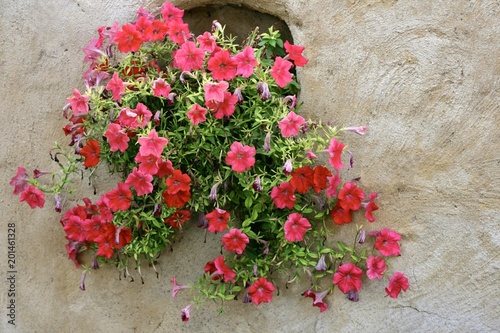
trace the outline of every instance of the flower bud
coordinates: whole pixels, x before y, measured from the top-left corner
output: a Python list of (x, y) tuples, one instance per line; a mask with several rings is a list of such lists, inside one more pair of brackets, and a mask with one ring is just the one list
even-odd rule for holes
[(264, 147), (263, 147), (265, 152), (269, 152), (271, 148), (271, 132), (268, 132), (266, 135), (264, 143)]
[(319, 259), (317, 265), (315, 267), (316, 270), (319, 271), (324, 271), (328, 268), (327, 267), (325, 259), (325, 254), (322, 254)]
[(61, 212), (62, 208), (62, 202), (61, 197), (57, 194), (55, 194), (54, 198), (56, 202), (55, 207), (55, 211), (59, 213)]
[(217, 189), (220, 184), (220, 182), (218, 182), (212, 186), (209, 196), (209, 199), (213, 202), (217, 201)]
[(292, 170), (293, 170), (292, 159), (288, 159), (285, 163), (283, 167), (283, 172), (287, 175), (291, 174)]
[(358, 235), (357, 241), (359, 244), (363, 244), (365, 242), (366, 238), (366, 233), (364, 229), (361, 229)]
[(287, 95), (283, 100), (284, 103), (288, 103), (286, 102), (291, 101), (291, 104), (289, 105), (289, 109), (293, 109), (296, 105), (297, 103), (297, 99), (295, 95)]
[(216, 30), (222, 30), (222, 26), (221, 25), (217, 20), (213, 20), (212, 25), (212, 32), (214, 32)]
[(354, 290), (350, 290), (346, 295), (347, 299), (351, 300), (349, 301), (358, 302), (359, 300), (359, 294), (358, 292)]
[(242, 104), (243, 103), (242, 88), (243, 87), (237, 87), (234, 91), (233, 95), (237, 97), (237, 102), (238, 104)]
[(259, 82), (257, 85), (257, 92), (260, 94), (262, 101), (265, 101), (272, 97), (271, 96), (269, 89), (268, 84), (264, 82)]
[(260, 178), (260, 176), (257, 176), (254, 181), (252, 187), (253, 185), (253, 189), (257, 192), (262, 192), (262, 188)]

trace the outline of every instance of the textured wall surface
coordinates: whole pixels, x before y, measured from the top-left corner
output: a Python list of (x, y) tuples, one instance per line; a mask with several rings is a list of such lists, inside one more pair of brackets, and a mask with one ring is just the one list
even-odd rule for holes
[[(237, 302), (227, 303), (224, 315), (218, 315), (216, 306), (209, 303), (193, 311), (191, 321), (186, 324), (180, 321), (180, 309), (190, 302), (190, 296), (182, 294), (174, 300), (170, 295), (170, 277), (175, 276), (182, 282), (190, 280), (208, 260), (217, 254), (216, 236), (210, 235), (207, 244), (202, 243), (203, 232), (189, 227), (184, 238), (173, 250), (160, 258), (158, 280), (151, 269), (144, 269), (145, 284), (119, 279), (117, 271), (110, 267), (101, 269), (87, 278), (87, 292), (78, 290), (80, 273), (66, 257), (64, 235), (56, 214), (49, 209), (31, 210), (14, 196), (8, 183), (20, 164), (29, 169), (51, 169), (48, 152), (56, 140), (63, 141), (61, 109), (74, 87), (82, 89), (83, 47), (94, 36), (96, 27), (130, 21), (140, 5), (151, 11), (156, 10), (162, 1), (134, 0), (50, 0), (40, 1), (0, 0), (0, 97), (1, 130), (0, 179), (0, 274), (2, 278), (0, 300), (0, 332), (9, 332), (399, 332), (500, 332), (500, 227), (499, 223), (500, 179), (500, 1), (432, 0), (258, 0), (197, 0), (175, 1), (176, 5), (187, 9), (210, 3), (242, 5), (279, 17), (287, 23), (296, 43), (305, 46), (309, 64), (299, 72), (302, 87), (303, 110), (309, 117), (331, 120), (340, 125), (368, 125), (370, 134), (364, 137), (350, 136), (344, 138), (357, 161), (351, 177), (361, 176), (362, 187), (380, 194), (376, 225), (367, 226), (372, 229), (390, 226), (402, 233), (402, 256), (392, 261), (394, 271), (403, 270), (410, 279), (411, 289), (396, 300), (383, 297), (385, 284), (366, 281), (358, 303), (349, 302), (339, 293), (327, 297), (331, 307), (322, 314), (300, 295), (306, 288), (305, 284), (282, 287), (271, 304), (247, 305)], [(7, 321), (7, 284), (4, 279), (7, 269), (7, 223), (16, 223), (16, 325), (14, 329)]]

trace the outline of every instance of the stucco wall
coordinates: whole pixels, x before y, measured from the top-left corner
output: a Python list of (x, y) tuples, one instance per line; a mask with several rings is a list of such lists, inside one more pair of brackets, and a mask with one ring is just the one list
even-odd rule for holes
[(218, 315), (216, 306), (207, 303), (200, 309), (192, 310), (192, 320), (186, 324), (180, 321), (180, 309), (190, 301), (189, 296), (181, 294), (175, 301), (170, 295), (170, 276), (186, 282), (218, 252), (212, 235), (204, 245), (202, 231), (188, 228), (185, 237), (172, 253), (165, 253), (158, 264), (159, 280), (151, 269), (144, 269), (145, 284), (119, 279), (114, 268), (102, 268), (87, 278), (87, 292), (78, 290), (80, 274), (65, 257), (64, 236), (56, 214), (49, 209), (33, 210), (17, 201), (8, 183), (19, 165), (43, 169), (51, 168), (48, 152), (55, 140), (63, 141), (61, 109), (74, 87), (84, 88), (80, 76), (84, 68), (81, 49), (94, 36), (96, 27), (130, 21), (140, 5), (153, 12), (162, 1), (118, 0), (17, 1), (0, 0), (1, 141), (1, 184), (0, 275), (7, 273), (7, 223), (16, 223), (16, 245), (16, 329), (7, 323), (7, 283), (2, 282), (0, 302), (0, 332), (309, 332), (492, 332), (500, 330), (500, 271), (500, 230), (498, 212), (500, 177), (500, 1), (319, 0), (229, 1), (188, 0), (172, 2), (185, 9), (208, 3), (241, 4), (282, 18), (289, 26), (296, 44), (305, 45), (310, 62), (301, 72), (303, 111), (309, 116), (348, 125), (368, 125), (370, 134), (364, 137), (350, 136), (346, 140), (357, 161), (351, 176), (360, 176), (363, 187), (380, 193), (377, 227), (391, 226), (403, 235), (402, 257), (392, 260), (394, 270), (402, 270), (410, 277), (411, 289), (397, 300), (383, 297), (383, 284), (367, 282), (359, 303), (348, 302), (340, 293), (328, 297), (330, 308), (322, 314), (300, 295), (306, 284), (282, 288), (271, 304), (257, 306), (228, 302), (224, 314)]

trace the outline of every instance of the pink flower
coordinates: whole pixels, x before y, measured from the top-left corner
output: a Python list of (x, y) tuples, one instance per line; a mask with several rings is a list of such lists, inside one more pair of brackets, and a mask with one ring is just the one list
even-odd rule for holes
[(135, 119), (135, 123), (136, 125), (131, 126), (132, 128), (136, 128), (137, 127), (142, 128), (146, 126), (150, 120), (152, 116), (152, 112), (148, 110), (147, 106), (142, 103), (138, 103), (135, 109), (133, 110), (136, 115)]
[(288, 83), (292, 81), (292, 76), (290, 72), (289, 71), (293, 64), (290, 62), (280, 57), (276, 57), (275, 62), (272, 68), (271, 69), (271, 76), (275, 79), (278, 86), (282, 88), (284, 88)]
[(27, 175), (26, 170), (25, 168), (19, 166), (18, 169), (17, 174), (10, 180), (9, 184), (14, 187), (13, 194), (16, 195), (20, 193), (25, 190), (28, 186), (29, 178)]
[(326, 194), (328, 198), (336, 197), (337, 195), (337, 190), (342, 181), (339, 176), (338, 172), (332, 176), (327, 178), (327, 185)]
[(187, 115), (188, 117), (191, 121), (193, 125), (197, 125), (202, 122), (206, 121), (206, 115), (207, 109), (202, 107), (198, 104), (194, 104), (188, 112)]
[(378, 197), (378, 194), (376, 193), (372, 193), (370, 194), (369, 195), (369, 202), (363, 205), (365, 209), (365, 216), (369, 222), (373, 222), (376, 220), (375, 219), (372, 214), (373, 211), (378, 210), (379, 207), (375, 204), (374, 200)]
[(254, 147), (242, 145), (240, 142), (236, 141), (230, 146), (230, 150), (226, 157), (226, 164), (230, 165), (235, 172), (241, 173), (245, 171), (250, 169), (255, 163), (255, 159), (254, 157), (256, 153), (256, 149)]
[(351, 210), (355, 211), (359, 209), (361, 205), (361, 201), (365, 198), (364, 192), (353, 183), (348, 181), (339, 192), (338, 197), (340, 206), (345, 210)]
[(73, 97), (69, 98), (66, 99), (69, 104), (70, 102), (71, 108), (74, 114), (87, 114), (89, 110), (88, 99), (89, 101), (89, 96), (83, 95), (75, 88), (73, 91)]
[(394, 231), (387, 228), (386, 229), (380, 230), (376, 239), (375, 244), (375, 249), (379, 250), (383, 256), (396, 256), (400, 255), (400, 247), (398, 241), (401, 240), (401, 236)]
[(190, 288), (189, 286), (185, 285), (177, 285), (176, 279), (175, 278), (171, 278), (171, 281), (173, 285), (171, 293), (172, 297), (175, 298), (178, 292), (181, 290)]
[(409, 283), (408, 279), (404, 274), (400, 272), (396, 272), (392, 278), (391, 277), (388, 287), (384, 289), (389, 297), (393, 298), (397, 298), (402, 290), (406, 292), (409, 287)]
[(206, 106), (214, 111), (214, 118), (221, 119), (225, 116), (229, 117), (234, 113), (235, 109), (235, 105), (238, 101), (237, 97), (229, 92), (225, 91), (224, 94), (224, 98), (222, 102), (216, 102), (212, 100), (206, 102)]
[(191, 303), (181, 310), (181, 318), (183, 322), (185, 322), (189, 321), (190, 317), (190, 309), (192, 305)]
[(168, 26), (168, 38), (178, 45), (182, 45), (187, 39), (190, 35), (188, 24), (185, 23), (181, 20), (177, 21), (167, 22)]
[(217, 208), (215, 210), (210, 213), (205, 215), (205, 217), (208, 221), (208, 231), (213, 232), (221, 232), (225, 230), (227, 228), (228, 220), (230, 217), (230, 213), (224, 210)]
[(125, 53), (138, 51), (143, 41), (140, 31), (138, 31), (135, 25), (131, 24), (122, 25), (122, 29), (116, 33), (114, 37), (114, 41), (118, 42), (118, 47), (119, 51)]
[(292, 45), (287, 40), (284, 44), (285, 49), (288, 54), (289, 58), (293, 60), (295, 65), (299, 67), (301, 67), (308, 63), (308, 59), (307, 59), (302, 55), (302, 51), (306, 48), (302, 46)]
[(323, 299), (327, 294), (328, 296), (329, 291), (328, 289), (322, 292), (313, 292), (309, 289), (302, 294), (302, 295), (306, 297), (310, 297), (313, 298), (313, 306), (319, 307), (320, 311), (320, 313), (325, 311), (328, 307), (328, 306), (329, 305), (324, 302), (323, 303)]
[(200, 46), (200, 48), (204, 51), (211, 53), (215, 50), (216, 46), (216, 41), (215, 37), (209, 32), (207, 30), (204, 34), (197, 37), (197, 40)]
[(213, 55), (208, 61), (207, 67), (212, 73), (212, 77), (216, 80), (229, 80), (233, 79), (236, 75), (237, 69), (237, 63), (230, 55), (229, 50), (221, 50)]
[(367, 275), (369, 279), (373, 280), (382, 278), (384, 273), (387, 269), (386, 263), (382, 257), (373, 256), (369, 256), (366, 260), (367, 265), (367, 269), (366, 274)]
[(332, 166), (337, 170), (341, 169), (345, 166), (342, 163), (341, 158), (342, 152), (345, 146), (344, 144), (340, 142), (335, 138), (334, 138), (330, 140), (330, 144), (328, 150), (330, 157), (329, 161)]
[(176, 7), (169, 2), (165, 2), (162, 7), (161, 12), (163, 20), (167, 23), (176, 22), (182, 22), (184, 11)]
[(306, 158), (310, 159), (314, 159), (318, 158), (316, 154), (314, 154), (314, 153), (311, 149), (307, 149), (306, 152)]
[(147, 27), (145, 29), (143, 33), (143, 38), (148, 41), (160, 41), (164, 39), (166, 34), (168, 33), (168, 25), (160, 20), (153, 20), (151, 24)]
[(141, 171), (136, 168), (134, 168), (132, 172), (128, 176), (125, 182), (128, 186), (134, 187), (138, 196), (139, 196), (151, 193), (153, 191), (153, 187), (152, 183), (153, 177), (152, 175)]
[(290, 182), (284, 182), (279, 185), (274, 187), (271, 192), (271, 197), (274, 203), (277, 207), (281, 209), (285, 208), (293, 209), (296, 198), (294, 194), (294, 189)]
[(242, 254), (246, 246), (249, 242), (249, 239), (247, 235), (243, 233), (240, 229), (233, 228), (222, 237), (222, 242), (226, 250), (231, 252), (232, 250), (238, 254)]
[(142, 172), (149, 174), (154, 175), (158, 172), (160, 168), (160, 164), (162, 160), (161, 158), (155, 155), (151, 154), (145, 156), (138, 153), (135, 158), (134, 161), (140, 163), (139, 166), (139, 170)]
[(121, 127), (119, 124), (114, 123), (110, 123), (104, 135), (107, 138), (110, 145), (110, 150), (113, 152), (119, 150), (124, 153), (128, 147), (129, 137)]
[(36, 208), (37, 207), (43, 208), (45, 201), (44, 194), (43, 192), (32, 185), (30, 185), (21, 192), (20, 197), (20, 202), (26, 201), (32, 209)]
[(170, 85), (163, 80), (162, 78), (159, 78), (154, 81), (153, 80), (152, 88), (154, 96), (160, 97), (168, 97), (169, 93), (170, 93), (171, 89)]
[(302, 241), (304, 236), (307, 231), (311, 226), (311, 225), (307, 219), (303, 217), (300, 213), (293, 213), (289, 215), (287, 220), (284, 225), (284, 232), (285, 232), (284, 236), (287, 241), (291, 242)]
[(268, 303), (272, 301), (273, 292), (275, 289), (274, 285), (265, 278), (262, 277), (253, 282), (253, 283), (248, 289), (248, 294), (251, 298), (251, 300), (254, 304), (258, 305), (263, 302)]
[(106, 86), (107, 91), (112, 91), (113, 96), (113, 100), (117, 101), (121, 101), (121, 97), (125, 92), (125, 86), (123, 82), (119, 77), (117, 72), (114, 72), (112, 78)]
[(284, 137), (297, 136), (301, 127), (305, 122), (304, 118), (296, 114), (296, 113), (292, 111), (288, 113), (286, 117), (282, 119), (279, 123), (279, 127), (281, 131), (282, 136)]
[(143, 156), (151, 155), (160, 156), (164, 148), (168, 143), (168, 139), (163, 137), (159, 137), (155, 129), (152, 129), (149, 133), (147, 137), (139, 137), (138, 141), (140, 145), (139, 153)]
[(213, 263), (216, 269), (217, 274), (218, 274), (223, 277), (224, 282), (230, 281), (234, 283), (235, 282), (234, 277), (236, 277), (236, 273), (227, 266), (224, 261), (224, 257), (221, 255), (214, 259)]
[(124, 183), (119, 182), (116, 188), (110, 191), (105, 194), (104, 201), (111, 211), (115, 212), (121, 210), (126, 210), (130, 208), (132, 195), (132, 191), (130, 190), (130, 186)]
[(254, 49), (250, 46), (246, 46), (244, 50), (234, 56), (234, 58), (237, 64), (237, 71), (236, 75), (240, 75), (246, 78), (250, 77), (253, 73), (254, 69), (258, 64), (257, 60), (255, 58), (254, 53)]
[(176, 52), (174, 57), (175, 63), (182, 71), (188, 71), (201, 69), (203, 66), (204, 55), (204, 51), (196, 47), (196, 43), (188, 41), (182, 44), (181, 48)]
[(359, 126), (357, 127), (347, 127), (343, 129), (346, 131), (348, 131), (353, 132), (357, 134), (362, 136), (365, 135), (368, 128), (365, 126)]
[(362, 274), (362, 270), (351, 263), (347, 263), (342, 265), (338, 267), (337, 272), (334, 274), (333, 283), (337, 285), (340, 290), (345, 294), (352, 290), (357, 291), (361, 289), (362, 282), (361, 281)]
[(216, 83), (214, 82), (208, 82), (204, 84), (203, 88), (205, 92), (204, 98), (206, 102), (213, 100), (213, 101), (218, 102), (222, 102), (224, 101), (225, 93), (229, 85), (226, 81), (221, 81)]

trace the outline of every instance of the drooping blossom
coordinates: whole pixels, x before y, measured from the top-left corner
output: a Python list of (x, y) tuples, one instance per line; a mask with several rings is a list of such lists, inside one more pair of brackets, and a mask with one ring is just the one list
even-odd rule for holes
[(288, 83), (292, 81), (292, 76), (289, 70), (293, 65), (292, 63), (278, 56), (277, 58), (276, 56), (275, 62), (271, 69), (271, 76), (275, 79), (278, 86), (282, 88), (284, 88)]
[(230, 213), (224, 210), (217, 208), (216, 207), (213, 211), (208, 214), (205, 215), (205, 217), (208, 221), (208, 231), (213, 232), (220, 232), (224, 231), (227, 227), (228, 223), (228, 219), (230, 218)]
[(325, 311), (328, 307), (328, 306), (329, 305), (324, 302), (323, 303), (323, 298), (329, 293), (329, 289), (325, 290), (321, 292), (313, 292), (309, 289), (302, 294), (302, 295), (306, 297), (311, 297), (313, 300), (313, 306), (315, 306), (319, 308), (320, 309), (320, 313)]
[(365, 214), (364, 214), (366, 218), (369, 222), (373, 222), (376, 220), (375, 219), (372, 214), (373, 211), (378, 210), (379, 207), (375, 204), (374, 200), (378, 197), (378, 194), (376, 193), (370, 193), (369, 196), (369, 202), (363, 205), (365, 209)]
[(93, 167), (97, 165), (99, 163), (100, 159), (100, 149), (99, 142), (96, 140), (88, 140), (86, 144), (79, 152), (80, 155), (84, 156), (85, 160), (84, 161), (84, 166), (87, 168)]
[(122, 182), (119, 182), (116, 187), (116, 188), (106, 193), (104, 197), (104, 201), (111, 211), (116, 212), (116, 211), (125, 210), (129, 209), (131, 204), (132, 192), (130, 189), (129, 185)]
[(353, 182), (348, 182), (344, 184), (343, 188), (339, 191), (338, 196), (340, 206), (345, 210), (350, 210), (355, 211), (359, 209), (361, 205), (361, 203), (365, 196), (361, 188), (357, 187)]
[(87, 114), (89, 111), (89, 106), (88, 104), (89, 96), (85, 95), (83, 95), (75, 88), (73, 91), (73, 93), (72, 97), (66, 99), (67, 101), (70, 105), (73, 112), (73, 114)]
[(350, 290), (346, 295), (346, 298), (350, 300), (350, 301), (357, 302), (359, 301), (359, 292), (354, 290)]
[(93, 63), (97, 61), (100, 57), (105, 55), (105, 54), (100, 48), (102, 43), (100, 42), (98, 38), (92, 38), (92, 39), (83, 49), (84, 55), (85, 53), (84, 62), (89, 62)]
[(262, 192), (262, 188), (260, 176), (257, 176), (254, 181), (252, 185), (253, 189), (257, 192)]
[(340, 142), (335, 138), (330, 139), (330, 144), (328, 148), (328, 151), (330, 155), (329, 161), (330, 165), (336, 169), (337, 170), (342, 169), (344, 166), (341, 160), (342, 152), (345, 146), (346, 145)]
[(304, 194), (314, 185), (314, 170), (309, 166), (305, 166), (296, 169), (291, 173), (292, 177), (290, 180), (291, 185), (294, 187), (297, 192)]
[(305, 122), (305, 119), (301, 116), (298, 115), (294, 112), (292, 111), (288, 113), (286, 117), (282, 119), (279, 123), (279, 127), (281, 131), (282, 136), (285, 137), (295, 136), (298, 135), (301, 127)]
[(274, 285), (270, 282), (264, 277), (262, 277), (254, 281), (252, 285), (248, 287), (248, 294), (251, 298), (251, 300), (256, 306), (263, 302), (268, 303), (272, 301), (273, 293), (275, 289)]
[(106, 86), (106, 90), (111, 91), (113, 95), (113, 100), (117, 101), (121, 101), (121, 97), (125, 92), (125, 85), (123, 81), (119, 76), (117, 72), (113, 73), (113, 74), (111, 79)]
[(138, 51), (143, 41), (141, 33), (137, 29), (135, 25), (131, 24), (124, 24), (121, 30), (116, 33), (114, 39), (118, 44), (118, 48), (120, 52), (125, 53)]
[(238, 254), (242, 254), (246, 246), (249, 242), (249, 237), (240, 230), (236, 228), (232, 228), (232, 229), (222, 237), (222, 242), (226, 250), (231, 252), (235, 252)]
[(251, 46), (245, 46), (244, 50), (234, 56), (234, 60), (236, 61), (237, 65), (237, 70), (236, 75), (240, 75), (246, 78), (250, 77), (253, 73), (254, 69), (258, 64), (257, 60), (255, 59), (254, 50)]
[(266, 136), (265, 137), (263, 148), (265, 152), (269, 152), (271, 149), (271, 132), (267, 132)]
[(257, 87), (257, 92), (258, 92), (260, 96), (262, 101), (265, 101), (271, 98), (271, 93), (270, 93), (268, 84), (265, 82), (258, 82)]
[(224, 257), (221, 255), (214, 259), (213, 264), (215, 266), (217, 274), (218, 274), (222, 277), (224, 282), (230, 281), (234, 283), (235, 282), (234, 277), (236, 277), (236, 272), (231, 269), (225, 264)]
[(398, 241), (401, 240), (401, 236), (393, 230), (387, 229), (380, 230), (376, 239), (375, 244), (375, 248), (384, 256), (396, 256), (400, 255), (400, 247)]
[(367, 275), (369, 279), (373, 280), (382, 278), (384, 273), (387, 269), (387, 265), (382, 257), (374, 256), (369, 256), (366, 260), (367, 268), (366, 275)]
[(110, 147), (110, 151), (114, 152), (115, 151), (119, 150), (124, 153), (128, 147), (128, 143), (130, 139), (123, 129), (122, 129), (120, 125), (116, 123), (110, 123), (104, 135), (108, 140)]
[(229, 83), (225, 81), (222, 81), (218, 82), (208, 82), (202, 86), (205, 92), (204, 98), (206, 102), (211, 101), (220, 102), (224, 101), (225, 96), (225, 92), (226, 92), (229, 86)]
[(365, 229), (361, 229), (359, 232), (358, 236), (356, 241), (358, 242), (356, 243), (363, 244), (366, 240), (366, 234)]
[(333, 283), (337, 285), (340, 290), (345, 294), (352, 290), (359, 291), (361, 288), (362, 283), (361, 278), (363, 273), (361, 269), (356, 266), (352, 263), (348, 263), (342, 265), (338, 267), (337, 272), (334, 274)]
[(176, 281), (176, 278), (171, 278), (171, 281), (173, 285), (172, 287), (171, 294), (173, 298), (175, 298), (178, 292), (184, 289), (189, 289), (190, 287), (186, 285), (178, 285)]
[(152, 183), (153, 177), (152, 175), (141, 171), (136, 167), (134, 167), (132, 172), (128, 176), (125, 182), (126, 185), (133, 187), (136, 191), (137, 195), (140, 196), (151, 193), (153, 191), (153, 187)]
[(285, 49), (288, 54), (288, 57), (294, 62), (295, 66), (302, 67), (306, 64), (308, 63), (308, 59), (305, 58), (302, 54), (302, 53), (305, 48), (304, 46), (299, 46), (290, 44), (287, 40), (284, 44)]
[(328, 268), (327, 267), (325, 259), (326, 255), (324, 254), (322, 254), (319, 259), (317, 265), (315, 267), (316, 270), (319, 271), (324, 271)]
[(33, 209), (37, 207), (43, 208), (45, 202), (44, 193), (32, 185), (30, 185), (24, 189), (20, 194), (20, 202), (24, 201)]
[(199, 43), (200, 49), (209, 53), (212, 53), (215, 49), (217, 45), (216, 44), (216, 40), (215, 38), (210, 32), (206, 31), (203, 35), (199, 35), (196, 40)]
[(285, 175), (290, 175), (293, 169), (292, 159), (288, 159), (284, 162), (286, 163), (283, 165), (282, 169)]
[(20, 193), (25, 190), (28, 186), (29, 178), (26, 172), (26, 169), (20, 166), (18, 168), (17, 174), (10, 180), (9, 184), (14, 187), (13, 194), (16, 195)]
[(331, 211), (329, 215), (333, 217), (333, 220), (335, 224), (340, 225), (350, 223), (352, 220), (352, 211), (348, 209), (347, 210), (342, 208), (339, 204), (339, 202), (337, 202), (337, 203)]
[(274, 203), (277, 207), (281, 209), (285, 208), (293, 209), (296, 198), (294, 194), (294, 189), (290, 182), (284, 182), (274, 187), (271, 191), (271, 197)]
[(402, 290), (406, 292), (409, 287), (409, 283), (408, 279), (404, 274), (400, 272), (396, 272), (390, 280), (388, 287), (384, 289), (389, 297), (393, 298), (397, 298)]
[(226, 159), (226, 164), (230, 165), (235, 172), (241, 173), (245, 171), (250, 169), (255, 163), (255, 158), (256, 150), (253, 146), (242, 145), (240, 142), (236, 141), (230, 146), (230, 150), (227, 154)]
[(314, 154), (314, 153), (311, 149), (307, 149), (306, 152), (306, 158), (310, 159), (314, 159), (318, 158), (316, 154)]
[(195, 103), (187, 113), (188, 118), (189, 118), (193, 125), (197, 125), (202, 122), (206, 121), (206, 117), (207, 109), (203, 107), (196, 103)]
[(181, 318), (183, 322), (188, 322), (190, 318), (190, 309), (192, 305), (193, 304), (189, 304), (181, 310)]
[(203, 66), (204, 55), (204, 51), (196, 47), (196, 43), (188, 41), (182, 44), (181, 48), (175, 52), (174, 58), (176, 66), (183, 71), (188, 71), (201, 69)]
[(44, 175), (52, 174), (50, 173), (52, 172), (40, 170), (36, 168), (33, 171), (33, 177), (36, 179)]
[(362, 136), (366, 134), (368, 128), (365, 126), (360, 126), (356, 127), (347, 127), (343, 129), (346, 131), (347, 131), (355, 133)]
[(177, 229), (181, 228), (184, 223), (190, 219), (191, 215), (190, 211), (186, 210), (176, 210), (170, 217), (165, 219), (164, 222), (169, 224), (172, 228)]
[(235, 112), (236, 104), (238, 100), (236, 96), (226, 91), (224, 94), (224, 98), (222, 102), (218, 102), (211, 100), (206, 102), (206, 106), (211, 109), (214, 113), (214, 118), (221, 119), (226, 116), (227, 117), (231, 116)]
[(152, 88), (154, 96), (159, 97), (168, 97), (169, 93), (170, 93), (171, 89), (170, 85), (163, 79), (161, 78), (157, 78), (159, 79), (154, 80), (152, 86)]
[(140, 145), (139, 152), (141, 155), (146, 156), (151, 154), (159, 157), (161, 154), (164, 148), (168, 143), (168, 139), (159, 136), (155, 129), (152, 129), (149, 133), (147, 137), (138, 137), (138, 141)]
[(287, 241), (291, 242), (302, 241), (307, 230), (311, 228), (311, 225), (307, 218), (305, 218), (299, 213), (293, 213), (289, 215), (287, 220), (284, 225), (284, 236)]
[(237, 71), (237, 62), (230, 56), (230, 52), (227, 50), (221, 50), (213, 55), (208, 61), (207, 66), (208, 70), (212, 71), (212, 77), (216, 80), (229, 80), (233, 79), (236, 75)]

